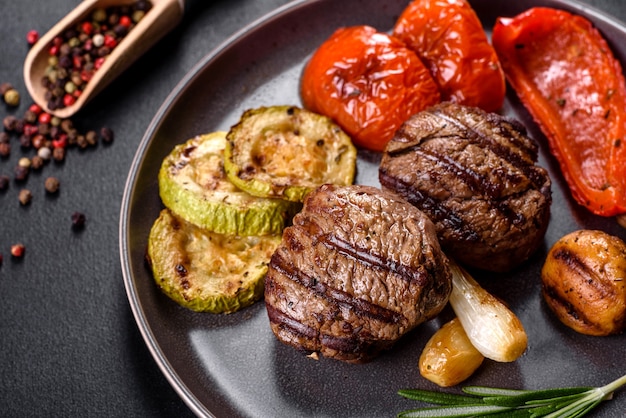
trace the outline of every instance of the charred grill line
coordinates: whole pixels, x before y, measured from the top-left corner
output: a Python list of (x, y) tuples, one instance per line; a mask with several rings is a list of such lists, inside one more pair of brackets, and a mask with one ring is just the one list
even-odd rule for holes
[(442, 223), (446, 225), (451, 229), (457, 231), (462, 238), (469, 242), (476, 242), (480, 240), (480, 236), (471, 228), (467, 224), (459, 215), (445, 206), (441, 202), (419, 190), (413, 188), (411, 184), (408, 184), (399, 179), (388, 174), (384, 168), (380, 169), (379, 177), (381, 184), (388, 188), (396, 191), (407, 199), (410, 203), (426, 212), (433, 221)]
[(306, 274), (301, 270), (295, 268), (289, 263), (279, 254), (275, 253), (272, 258), (272, 267), (278, 272), (287, 278), (311, 290), (316, 294), (338, 307), (340, 305), (349, 309), (358, 316), (371, 318), (383, 322), (396, 324), (407, 320), (401, 313), (397, 313), (377, 305), (355, 297), (341, 290), (335, 289), (320, 281)]
[(589, 280), (586, 283), (598, 290), (601, 294), (605, 296), (613, 294), (613, 289), (608, 286), (604, 286), (605, 281), (598, 277), (597, 272), (582, 261), (574, 252), (568, 251), (565, 249), (560, 249), (554, 253), (555, 260), (561, 260), (570, 269), (575, 271), (578, 276), (593, 278)]
[(495, 199), (499, 197), (500, 185), (489, 182), (485, 177), (467, 167), (463, 166), (453, 159), (448, 156), (428, 151), (418, 147), (414, 152), (418, 155), (430, 161), (439, 166), (442, 170), (450, 172), (470, 187), (471, 190), (482, 195), (487, 195), (490, 199)]
[(318, 336), (318, 332), (314, 329), (293, 318), (284, 312), (277, 309), (273, 306), (268, 305), (266, 306), (270, 322), (276, 324), (283, 329), (287, 329), (290, 333), (310, 339), (315, 340)]
[(360, 263), (382, 270), (386, 270), (399, 276), (404, 279), (414, 283), (422, 287), (427, 281), (423, 270), (414, 270), (400, 263), (394, 262), (377, 254), (375, 254), (370, 250), (357, 248), (349, 243), (333, 234), (326, 234), (321, 237), (320, 242), (332, 250), (336, 250), (338, 253), (355, 260)]
[[(517, 154), (512, 152), (511, 148), (499, 144), (486, 135), (472, 127), (462, 123), (459, 119), (445, 113), (439, 109), (429, 112), (432, 115), (452, 124), (464, 133), (463, 138), (468, 140), (472, 143), (489, 150), (499, 157), (515, 167), (519, 170), (532, 182), (535, 187), (540, 188), (543, 184), (543, 178), (537, 172), (532, 164), (530, 164)], [(511, 135), (508, 139), (516, 148), (524, 150), (527, 154), (531, 154), (525, 145), (519, 141), (515, 141), (515, 135)], [(496, 123), (490, 120), (489, 123)]]

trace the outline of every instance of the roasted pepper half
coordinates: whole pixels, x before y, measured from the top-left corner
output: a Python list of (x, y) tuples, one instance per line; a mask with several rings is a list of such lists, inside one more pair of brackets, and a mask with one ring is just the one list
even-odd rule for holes
[(562, 10), (538, 7), (530, 9), (512, 18), (499, 17), (493, 29), (492, 42), (508, 80), (547, 138), (552, 154), (556, 157), (574, 198), (593, 213), (604, 216), (612, 216), (626, 212), (626, 146), (625, 142), (626, 122), (626, 87), (620, 63), (613, 55), (606, 41), (589, 20)]

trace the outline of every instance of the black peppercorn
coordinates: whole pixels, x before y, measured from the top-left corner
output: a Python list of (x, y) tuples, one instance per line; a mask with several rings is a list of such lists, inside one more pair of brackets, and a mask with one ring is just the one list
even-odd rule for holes
[(59, 188), (60, 184), (59, 180), (57, 178), (53, 177), (47, 177), (44, 184), (45, 189), (47, 192), (52, 194), (57, 192)]
[(37, 120), (37, 115), (33, 112), (30, 110), (28, 110), (24, 113), (23, 120), (26, 122), (31, 124), (36, 122)]
[(31, 147), (32, 145), (32, 141), (30, 136), (24, 134), (22, 135), (21, 135), (19, 139), (20, 145), (21, 147), (26, 149)]
[(83, 228), (86, 222), (86, 218), (84, 214), (80, 212), (74, 212), (71, 217), (72, 224), (72, 228), (79, 229)]
[(100, 135), (103, 142), (106, 143), (110, 143), (112, 142), (114, 138), (114, 134), (112, 130), (110, 128), (106, 127), (102, 127), (100, 131)]
[(3, 131), (0, 131), (0, 143), (9, 143), (10, 139), (10, 138), (7, 132)]
[(26, 167), (21, 165), (17, 165), (14, 170), (14, 177), (16, 181), (25, 181), (28, 177), (29, 171), (29, 167)]
[(3, 120), (3, 125), (5, 130), (9, 132), (11, 132), (15, 131), (18, 123), (18, 119), (15, 116), (11, 115), (7, 115)]
[(57, 162), (62, 162), (65, 158), (65, 148), (59, 147), (54, 147), (52, 151), (52, 158)]
[(8, 189), (10, 181), (10, 178), (6, 175), (0, 175), (0, 191), (3, 191)]
[(0, 145), (0, 157), (5, 158), (9, 156), (11, 152), (11, 147), (10, 143), (1, 142)]
[(0, 84), (0, 95), (2, 95), (2, 96), (9, 90), (13, 88), (12, 84), (6, 82)]

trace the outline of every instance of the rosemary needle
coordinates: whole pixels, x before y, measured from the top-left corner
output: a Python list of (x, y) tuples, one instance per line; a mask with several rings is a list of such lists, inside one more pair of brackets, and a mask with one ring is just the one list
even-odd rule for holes
[(436, 418), (470, 417), (479, 416), (502, 417), (524, 417), (567, 418), (581, 417), (597, 406), (601, 401), (611, 399), (613, 392), (626, 384), (626, 374), (612, 382), (602, 387), (585, 387), (559, 388), (540, 390), (516, 390), (476, 386), (463, 387), (463, 391), (467, 395), (462, 395), (433, 391), (414, 389), (401, 389), (398, 394), (409, 399), (439, 405), (403, 411), (399, 413), (397, 417), (408, 418), (417, 418), (421, 417)]

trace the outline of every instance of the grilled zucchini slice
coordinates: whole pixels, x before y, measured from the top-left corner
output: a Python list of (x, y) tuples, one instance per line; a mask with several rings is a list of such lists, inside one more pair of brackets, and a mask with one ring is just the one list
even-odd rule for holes
[(163, 161), (158, 175), (160, 196), (163, 204), (178, 216), (200, 227), (219, 233), (241, 235), (256, 235), (279, 234), (302, 206), (279, 199), (262, 198), (251, 195), (239, 189), (229, 181), (225, 174), (223, 162), (226, 143), (226, 132), (215, 132), (210, 134), (200, 135), (176, 146)]
[(152, 269), (154, 280), (163, 292), (177, 303), (196, 312), (231, 313), (250, 305), (263, 297), (264, 280), (270, 258), (280, 241), (282, 236), (239, 236), (214, 233), (198, 227), (174, 215), (169, 209), (164, 208), (153, 225), (149, 235), (147, 259)]
[(294, 106), (273, 106), (248, 110), (244, 112), (239, 122), (231, 128), (227, 135), (224, 164), (227, 176), (233, 184), (253, 195), (263, 197), (276, 197), (288, 200), (301, 202), (309, 191), (325, 183), (348, 185), (353, 183), (356, 169), (356, 160), (357, 152), (349, 136), (329, 118)]

